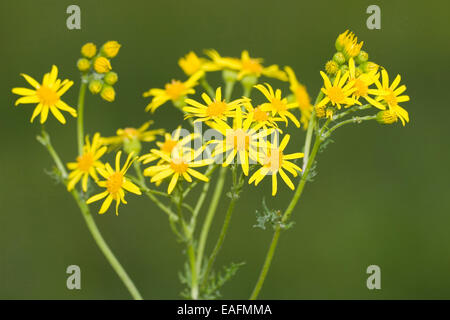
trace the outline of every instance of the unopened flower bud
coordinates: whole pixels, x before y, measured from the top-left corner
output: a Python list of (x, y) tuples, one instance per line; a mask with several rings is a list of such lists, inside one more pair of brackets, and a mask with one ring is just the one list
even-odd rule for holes
[(357, 56), (355, 57), (355, 61), (357, 64), (361, 64), (368, 61), (369, 56), (368, 53), (362, 50), (361, 50)]
[(390, 110), (385, 110), (377, 113), (376, 120), (381, 124), (392, 124), (398, 121), (398, 117), (395, 113)]
[(103, 86), (103, 82), (100, 80), (91, 80), (89, 83), (89, 89), (92, 94), (97, 94), (101, 91)]
[(77, 62), (77, 68), (82, 72), (88, 71), (90, 68), (91, 63), (90, 62), (88, 59), (84, 58), (80, 58)]
[(112, 68), (110, 63), (109, 60), (104, 57), (99, 57), (95, 59), (94, 64), (94, 70), (98, 73), (105, 73), (109, 72)]
[(85, 57), (90, 59), (90, 58), (94, 57), (97, 51), (96, 45), (92, 43), (86, 43), (86, 44), (82, 46), (81, 50), (81, 54)]
[(346, 59), (343, 53), (339, 52), (336, 52), (333, 57), (333, 61), (334, 61), (339, 65), (341, 65), (345, 63), (346, 61)]
[(340, 68), (341, 74), (344, 75), (347, 71), (348, 73), (349, 69), (348, 65), (342, 65)]
[(335, 61), (331, 60), (325, 64), (325, 71), (329, 74), (331, 75), (335, 75), (338, 71), (339, 70), (339, 66)]
[(377, 71), (379, 67), (376, 63), (368, 61), (360, 65), (361, 70), (365, 73), (368, 73), (372, 71), (376, 72)]
[(102, 47), (102, 52), (106, 57), (110, 58), (114, 58), (118, 53), (121, 46), (117, 41), (107, 41)]
[(111, 102), (115, 100), (115, 91), (113, 87), (108, 85), (104, 85), (102, 90), (100, 94), (102, 98), (106, 101)]
[(125, 152), (126, 152), (129, 154), (133, 152), (134, 152), (135, 155), (139, 155), (140, 152), (142, 148), (141, 142), (137, 138), (133, 138), (131, 139), (124, 139), (123, 145), (124, 147)]
[(105, 83), (110, 84), (108, 85), (113, 85), (118, 81), (118, 77), (117, 73), (111, 71), (107, 73), (104, 78)]
[(326, 107), (324, 106), (316, 106), (315, 108), (316, 116), (319, 118), (324, 118), (326, 115)]

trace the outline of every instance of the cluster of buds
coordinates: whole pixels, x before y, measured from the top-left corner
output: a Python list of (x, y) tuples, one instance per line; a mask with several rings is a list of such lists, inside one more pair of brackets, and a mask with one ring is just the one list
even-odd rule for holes
[(82, 57), (78, 60), (77, 65), (78, 69), (82, 72), (83, 78), (89, 83), (88, 88), (92, 94), (99, 94), (105, 101), (112, 102), (115, 98), (115, 92), (113, 85), (118, 81), (118, 77), (117, 73), (113, 72), (111, 66), (110, 59), (114, 58), (118, 53), (121, 46), (117, 41), (107, 41), (98, 52), (96, 45), (92, 43), (87, 43), (81, 47), (81, 51)]
[(378, 70), (378, 65), (369, 61), (369, 56), (367, 52), (362, 50), (363, 40), (359, 44), (357, 38), (352, 32), (346, 31), (341, 34), (340, 34), (336, 40), (335, 45), (337, 52), (334, 54), (332, 59), (326, 62), (325, 67), (325, 71), (332, 76), (336, 75), (339, 69), (343, 75), (349, 70), (348, 63), (350, 57), (354, 59), (356, 66), (356, 77), (363, 73), (367, 73), (373, 70)]

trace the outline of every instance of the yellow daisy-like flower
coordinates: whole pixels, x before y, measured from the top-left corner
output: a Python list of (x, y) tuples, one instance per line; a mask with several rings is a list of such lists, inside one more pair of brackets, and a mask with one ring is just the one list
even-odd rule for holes
[(103, 167), (103, 164), (98, 160), (103, 156), (107, 149), (106, 145), (102, 147), (100, 135), (101, 134), (97, 133), (93, 136), (92, 143), (90, 143), (88, 137), (86, 137), (86, 143), (83, 148), (83, 153), (76, 158), (76, 162), (71, 162), (66, 165), (71, 171), (68, 177), (68, 181), (67, 188), (70, 192), (82, 178), (82, 188), (85, 193), (87, 190), (88, 179), (90, 175), (94, 181), (98, 181), (98, 177), (96, 173), (96, 169)]
[(141, 196), (140, 188), (124, 177), (126, 173), (134, 160), (132, 160), (133, 153), (130, 153), (123, 167), (120, 166), (121, 150), (116, 154), (115, 163), (115, 171), (108, 163), (102, 167), (97, 169), (98, 173), (107, 180), (96, 182), (99, 186), (107, 190), (89, 198), (86, 202), (88, 204), (98, 201), (106, 197), (99, 211), (99, 215), (105, 213), (109, 208), (114, 199), (116, 202), (116, 215), (118, 215), (118, 208), (121, 202), (122, 203), (126, 204), (125, 198), (125, 190)]
[(341, 109), (341, 105), (348, 107), (356, 103), (354, 99), (350, 97), (356, 90), (353, 84), (353, 81), (346, 82), (349, 77), (349, 72), (346, 72), (341, 78), (341, 71), (338, 72), (334, 81), (332, 85), (331, 82), (327, 75), (324, 72), (320, 71), (320, 73), (324, 81), (325, 88), (321, 88), (322, 92), (326, 95), (318, 104), (316, 108), (321, 108), (325, 106), (328, 102), (331, 102), (333, 106), (337, 106), (338, 109)]
[(213, 101), (206, 93), (202, 93), (202, 97), (206, 105), (200, 103), (192, 99), (185, 99), (185, 103), (188, 105), (183, 108), (183, 110), (186, 114), (185, 118), (196, 117), (197, 119), (193, 122), (202, 121), (208, 121), (213, 120), (217, 122), (226, 121), (227, 118), (233, 116), (233, 110), (241, 106), (243, 102), (248, 99), (237, 99), (233, 101), (229, 102), (222, 100), (221, 87), (217, 87), (216, 94)]
[(301, 114), (301, 118), (300, 120), (303, 125), (303, 129), (307, 129), (309, 121), (313, 108), (310, 98), (305, 86), (299, 83), (296, 76), (294, 72), (291, 68), (287, 66), (285, 70), (288, 76), (290, 84), (290, 89), (294, 95), (298, 104)]
[(253, 107), (250, 101), (243, 102), (243, 104), (247, 112), (243, 116), (246, 120), (250, 118), (253, 122), (254, 126), (261, 127), (265, 129), (270, 128), (275, 128), (281, 133), (282, 131), (278, 127), (277, 121), (282, 121), (282, 119), (277, 117), (273, 117), (269, 111), (263, 111), (261, 106)]
[(363, 45), (363, 41), (361, 41), (358, 45), (358, 40), (354, 33), (350, 32), (347, 29), (345, 32), (339, 35), (336, 41), (336, 46), (337, 50), (342, 51), (342, 52), (346, 58), (347, 59), (354, 57), (358, 55)]
[(247, 50), (242, 51), (240, 59), (227, 57), (221, 57), (217, 51), (213, 50), (208, 50), (204, 52), (213, 60), (216, 65), (223, 69), (232, 69), (238, 71), (237, 79), (240, 80), (244, 77), (248, 75), (253, 75), (259, 77), (263, 75), (267, 77), (274, 78), (284, 81), (288, 80), (285, 72), (279, 69), (278, 65), (270, 65), (269, 67), (265, 67), (262, 65), (263, 59), (259, 58), (251, 58)]
[(260, 140), (273, 132), (273, 130), (263, 130), (259, 133), (256, 131), (261, 128), (263, 124), (260, 124), (250, 129), (253, 119), (249, 117), (243, 121), (241, 108), (236, 108), (235, 113), (235, 117), (233, 127), (230, 127), (226, 122), (211, 124), (211, 127), (219, 131), (223, 135), (224, 139), (220, 141), (216, 140), (211, 141), (210, 143), (218, 143), (212, 156), (214, 158), (218, 155), (226, 154), (226, 158), (223, 164), (224, 167), (230, 165), (234, 160), (236, 158), (240, 164), (245, 175), (247, 176), (249, 171), (249, 157), (256, 162), (258, 159), (258, 148), (265, 147), (265, 142)]
[[(156, 144), (159, 148), (159, 151), (169, 156), (170, 156), (172, 152), (178, 148), (186, 148), (187, 144), (191, 143), (191, 141), (197, 139), (201, 135), (192, 133), (184, 137), (180, 137), (181, 133), (181, 125), (173, 132), (172, 136), (170, 133), (165, 133), (164, 136), (165, 141), (163, 142), (158, 141)], [(159, 153), (156, 154), (151, 151), (157, 149), (152, 149), (149, 153), (144, 155), (140, 157), (139, 161), (142, 161), (143, 164), (146, 164), (155, 160), (160, 159)]]
[(153, 177), (151, 179), (151, 183), (157, 183), (171, 176), (170, 182), (167, 191), (170, 195), (181, 177), (188, 182), (192, 182), (192, 176), (202, 181), (207, 182), (209, 181), (208, 177), (192, 168), (195, 168), (205, 166), (212, 163), (214, 159), (206, 159), (195, 161), (204, 150), (204, 148), (201, 148), (195, 152), (189, 148), (178, 148), (177, 152), (173, 152), (169, 155), (158, 150), (151, 150), (165, 162), (146, 168), (144, 171), (144, 175)]
[(265, 103), (261, 105), (261, 110), (271, 112), (272, 116), (278, 115), (287, 125), (288, 121), (288, 117), (297, 127), (300, 127), (300, 124), (298, 120), (289, 110), (298, 107), (298, 102), (288, 103), (287, 98), (282, 98), (280, 89), (278, 89), (274, 92), (273, 88), (268, 84), (266, 82), (266, 87), (260, 84), (253, 86), (256, 88), (266, 97), (269, 103)]
[(66, 121), (60, 110), (66, 111), (74, 117), (77, 117), (77, 112), (61, 100), (61, 96), (73, 85), (73, 81), (57, 79), (58, 73), (57, 67), (53, 64), (51, 72), (45, 74), (41, 84), (27, 74), (21, 74), (30, 85), (34, 87), (35, 90), (26, 88), (13, 88), (12, 93), (24, 96), (16, 100), (15, 105), (31, 103), (37, 103), (37, 107), (35, 108), (30, 121), (31, 123), (40, 113), (40, 122), (43, 123), (47, 120), (49, 109), (57, 120), (65, 125)]
[(386, 109), (384, 105), (369, 96), (369, 94), (374, 95), (379, 95), (380, 91), (376, 89), (370, 89), (369, 87), (378, 80), (379, 76), (378, 72), (373, 70), (367, 73), (363, 73), (358, 76), (356, 74), (355, 62), (354, 62), (353, 58), (350, 58), (349, 63), (349, 80), (353, 81), (353, 85), (356, 90), (353, 93), (353, 97), (358, 105), (362, 104), (358, 101), (361, 96), (370, 104), (374, 106), (379, 109), (384, 110)]
[(379, 90), (382, 94), (377, 98), (378, 101), (383, 100), (388, 106), (390, 110), (396, 114), (401, 121), (403, 126), (405, 125), (405, 122), (409, 122), (409, 116), (407, 111), (397, 104), (400, 103), (405, 102), (410, 100), (409, 96), (405, 95), (400, 95), (406, 90), (406, 86), (404, 85), (399, 86), (401, 78), (398, 74), (390, 86), (389, 83), (389, 77), (387, 71), (383, 69), (381, 72), (382, 74), (382, 80), (381, 84), (377, 79), (376, 84)]
[(179, 59), (178, 63), (181, 68), (185, 73), (186, 75), (191, 76), (199, 72), (203, 77), (204, 72), (216, 71), (220, 69), (217, 65), (210, 61), (206, 59), (198, 57), (193, 51), (191, 51), (183, 57)]
[(178, 80), (173, 80), (169, 83), (166, 84), (164, 89), (160, 89), (154, 88), (147, 91), (143, 93), (143, 97), (153, 96), (152, 100), (147, 106), (144, 110), (153, 112), (159, 107), (165, 103), (170, 100), (175, 103), (183, 99), (186, 95), (195, 93), (194, 88), (197, 84), (198, 79), (203, 75), (200, 73), (196, 73), (187, 80), (188, 81), (182, 82)]
[(290, 137), (289, 135), (285, 135), (279, 146), (273, 146), (269, 144), (267, 149), (265, 151), (265, 155), (261, 158), (260, 163), (263, 166), (257, 170), (249, 179), (249, 184), (255, 182), (256, 187), (267, 174), (272, 175), (272, 196), (275, 196), (277, 192), (277, 174), (279, 173), (284, 182), (288, 185), (289, 188), (293, 190), (295, 189), (294, 185), (284, 170), (289, 171), (295, 178), (298, 173), (302, 171), (300, 167), (289, 161), (295, 159), (301, 158), (305, 155), (302, 153), (284, 154), (284, 150), (289, 142)]
[(101, 142), (106, 145), (120, 145), (127, 141), (140, 140), (138, 141), (149, 142), (154, 141), (158, 135), (164, 134), (164, 129), (146, 130), (155, 122), (150, 120), (146, 122), (138, 128), (129, 127), (117, 130), (116, 133), (118, 135), (111, 137), (107, 137), (101, 138)]

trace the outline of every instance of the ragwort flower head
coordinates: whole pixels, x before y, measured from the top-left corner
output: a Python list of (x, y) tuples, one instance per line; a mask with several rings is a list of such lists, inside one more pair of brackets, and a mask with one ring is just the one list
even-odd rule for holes
[(134, 153), (130, 153), (125, 163), (121, 168), (120, 161), (122, 151), (120, 151), (116, 154), (115, 165), (115, 171), (108, 162), (102, 167), (97, 169), (98, 173), (106, 180), (96, 182), (99, 186), (106, 189), (105, 191), (89, 198), (86, 202), (88, 204), (98, 201), (106, 197), (99, 211), (99, 215), (105, 213), (109, 208), (114, 199), (116, 202), (116, 215), (118, 215), (118, 208), (121, 202), (122, 203), (126, 204), (125, 195), (125, 190), (141, 196), (140, 188), (134, 184), (125, 177), (127, 171), (135, 159), (132, 159)]
[(85, 193), (87, 191), (88, 181), (89, 176), (95, 181), (99, 180), (95, 169), (103, 167), (103, 163), (98, 160), (103, 156), (107, 149), (107, 146), (102, 146), (101, 141), (100, 134), (96, 133), (93, 138), (91, 144), (87, 136), (86, 139), (86, 143), (83, 148), (83, 153), (76, 158), (76, 162), (71, 162), (66, 165), (71, 171), (68, 177), (68, 181), (67, 188), (70, 192), (81, 179), (82, 181), (82, 188)]
[(61, 96), (73, 85), (73, 81), (57, 79), (58, 73), (57, 67), (53, 64), (51, 72), (45, 74), (41, 84), (27, 74), (21, 74), (30, 85), (34, 87), (34, 89), (22, 88), (13, 88), (12, 93), (24, 96), (15, 101), (15, 105), (21, 104), (37, 103), (30, 121), (31, 123), (40, 113), (40, 122), (44, 123), (47, 119), (49, 111), (54, 115), (57, 120), (65, 125), (66, 121), (60, 110), (69, 112), (73, 117), (77, 117), (77, 112), (61, 100)]

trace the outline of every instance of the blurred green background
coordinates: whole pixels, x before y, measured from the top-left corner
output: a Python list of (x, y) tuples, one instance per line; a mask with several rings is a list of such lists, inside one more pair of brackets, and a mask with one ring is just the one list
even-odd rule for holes
[[(201, 53), (204, 48), (214, 48), (224, 55), (235, 56), (247, 48), (252, 56), (263, 57), (267, 64), (291, 65), (313, 97), (321, 86), (320, 70), (333, 53), (335, 37), (348, 28), (356, 32), (373, 60), (385, 66), (393, 77), (399, 72), (412, 102), (402, 104), (410, 113), (411, 121), (404, 129), (400, 123), (390, 126), (367, 123), (338, 130), (333, 138), (335, 142), (318, 158), (318, 176), (309, 184), (293, 216), (295, 227), (283, 234), (271, 269), (260, 297), (268, 299), (411, 299), (450, 298), (450, 209), (448, 99), (449, 50), (449, 3), (444, 1), (243, 1), (239, 0), (217, 1), (76, 1), (81, 8), (82, 30), (66, 29), (66, 9), (73, 1), (0, 1), (1, 66), (0, 133), (2, 144), (0, 156), (0, 299), (129, 299), (128, 293), (95, 244), (71, 196), (45, 173), (52, 165), (48, 153), (34, 140), (40, 125), (29, 123), (32, 106), (12, 107), (16, 97), (11, 92), (12, 87), (27, 85), (18, 73), (23, 72), (40, 79), (55, 63), (60, 69), (60, 77), (76, 80), (76, 85), (63, 97), (66, 102), (75, 107), (79, 82), (75, 64), (82, 44), (88, 41), (100, 44), (108, 40), (117, 40), (124, 45), (112, 64), (119, 77), (116, 102), (107, 103), (91, 95), (87, 96), (86, 131), (112, 135), (119, 127), (140, 125), (146, 119), (154, 119), (157, 127), (174, 129), (183, 117), (168, 104), (152, 115), (143, 112), (148, 100), (140, 96), (150, 87), (160, 87), (173, 78), (185, 78), (177, 64), (178, 58), (191, 50)], [(112, 212), (95, 218), (104, 236), (137, 285), (144, 297), (150, 299), (175, 299), (182, 289), (177, 274), (184, 262), (183, 247), (174, 240), (165, 215), (143, 197), (128, 195), (129, 205), (122, 206), (119, 217)], [(269, 181), (257, 188), (247, 187), (238, 205), (218, 263), (247, 262), (235, 278), (223, 288), (223, 298), (247, 299), (257, 279), (272, 234), (271, 230), (255, 229), (255, 209), (260, 208), (263, 195), (272, 208), (284, 208), (292, 193), (284, 185), (275, 199), (270, 196)], [(66, 162), (76, 157), (75, 120), (62, 127), (52, 116), (46, 125), (54, 144)], [(82, 290), (69, 291), (66, 287), (66, 267), (72, 264), (80, 265), (82, 273)], [(366, 267), (372, 264), (380, 265), (382, 274), (382, 290), (369, 291), (366, 287)], [(366, 9), (371, 3), (381, 6), (382, 30), (368, 30)], [(217, 214), (208, 249), (214, 243), (224, 215), (224, 205)], [(303, 144), (304, 132), (291, 127), (291, 148)]]

